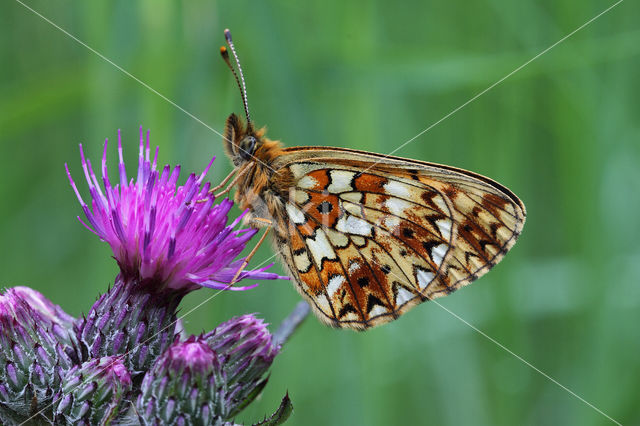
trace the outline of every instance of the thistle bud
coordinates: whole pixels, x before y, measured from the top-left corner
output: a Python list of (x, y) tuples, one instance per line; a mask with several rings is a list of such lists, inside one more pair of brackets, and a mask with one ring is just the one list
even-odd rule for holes
[(144, 377), (136, 406), (141, 422), (145, 425), (168, 424), (200, 424), (205, 425), (220, 424), (229, 416), (230, 410), (226, 385), (219, 357), (206, 343), (201, 337), (192, 336), (184, 342), (177, 341), (164, 352)]
[(35, 415), (38, 419), (50, 418), (49, 405), (65, 371), (71, 367), (77, 358), (75, 334), (72, 329), (75, 320), (36, 291), (25, 287), (16, 287), (5, 290), (4, 294), (0, 294), (0, 415), (15, 421), (24, 421)]
[(123, 362), (122, 357), (111, 356), (92, 360), (74, 367), (66, 373), (63, 379), (60, 393), (55, 397), (55, 423), (80, 425), (107, 424), (112, 420), (125, 413), (129, 408), (128, 396), (132, 389), (132, 382), (131, 377)]
[(271, 335), (267, 329), (267, 324), (253, 315), (249, 314), (234, 318), (221, 324), (217, 328), (203, 336), (207, 343), (218, 355), (222, 363), (222, 367), (228, 388), (229, 403), (232, 407), (230, 414), (231, 418), (249, 404), (258, 396), (266, 384), (268, 378), (264, 376), (280, 349), (273, 344)]

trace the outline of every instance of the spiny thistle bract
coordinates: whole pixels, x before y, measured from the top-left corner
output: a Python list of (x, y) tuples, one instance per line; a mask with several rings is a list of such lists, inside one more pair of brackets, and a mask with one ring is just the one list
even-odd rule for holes
[[(266, 384), (266, 373), (279, 349), (262, 321), (248, 315), (232, 319), (211, 332), (197, 337), (184, 337), (177, 327), (176, 311), (181, 300), (189, 292), (206, 287), (221, 290), (248, 290), (258, 284), (239, 287), (232, 280), (288, 279), (266, 271), (271, 265), (254, 270), (239, 270), (245, 260), (239, 256), (257, 230), (237, 228), (243, 215), (228, 224), (228, 216), (233, 203), (227, 198), (216, 204), (204, 179), (213, 161), (199, 175), (191, 174), (183, 185), (178, 185), (180, 167), (156, 169), (157, 148), (151, 161), (148, 136), (145, 144), (141, 128), (136, 179), (128, 180), (118, 134), (118, 183), (112, 186), (107, 171), (105, 142), (100, 181), (81, 149), (82, 168), (89, 188), (90, 202), (85, 203), (66, 165), (67, 175), (86, 218), (85, 227), (110, 245), (120, 270), (112, 287), (98, 298), (85, 317), (75, 320), (34, 290), (17, 287), (0, 296), (0, 419), (3, 423), (97, 424), (225, 424), (259, 394)], [(279, 409), (261, 424), (281, 424), (291, 413), (291, 402), (286, 396)]]

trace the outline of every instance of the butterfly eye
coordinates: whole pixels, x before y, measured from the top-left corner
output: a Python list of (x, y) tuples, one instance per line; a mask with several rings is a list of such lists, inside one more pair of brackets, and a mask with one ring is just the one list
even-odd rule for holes
[(240, 143), (238, 147), (238, 153), (241, 158), (245, 160), (250, 160), (253, 156), (256, 145), (256, 138), (253, 136), (246, 136)]

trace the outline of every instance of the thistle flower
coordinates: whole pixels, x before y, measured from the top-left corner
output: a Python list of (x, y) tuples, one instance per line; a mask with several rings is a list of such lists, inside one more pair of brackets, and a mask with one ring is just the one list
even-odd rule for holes
[[(90, 203), (85, 203), (66, 165), (68, 178), (83, 210), (86, 220), (79, 219), (88, 229), (110, 245), (120, 270), (113, 286), (95, 302), (87, 316), (75, 325), (79, 354), (78, 365), (64, 376), (54, 417), (56, 422), (101, 424), (135, 418), (146, 424), (224, 424), (254, 399), (267, 384), (265, 374), (278, 351), (264, 323), (251, 315), (235, 318), (208, 334), (181, 341), (176, 316), (177, 308), (184, 294), (203, 287), (224, 290), (246, 290), (256, 286), (235, 287), (232, 279), (287, 279), (266, 271), (271, 265), (256, 270), (240, 271), (245, 259), (238, 257), (257, 230), (236, 228), (245, 213), (228, 225), (228, 215), (233, 203), (226, 199), (216, 204), (204, 179), (213, 163), (213, 158), (201, 174), (191, 174), (182, 186), (177, 185), (181, 167), (157, 169), (157, 147), (152, 161), (148, 135), (145, 142), (141, 128), (137, 172), (135, 179), (128, 180), (124, 164), (121, 142), (118, 134), (119, 182), (112, 186), (107, 173), (105, 142), (101, 168), (101, 184), (80, 146), (81, 160), (91, 199)], [(286, 397), (278, 410), (271, 418), (273, 424), (287, 418), (291, 410), (290, 401)], [(124, 403), (137, 391), (136, 410), (126, 411)]]
[[(177, 185), (181, 167), (157, 169), (157, 148), (151, 161), (148, 132), (145, 144), (141, 128), (136, 179), (128, 180), (123, 159), (121, 140), (118, 133), (119, 183), (113, 186), (108, 176), (106, 160), (107, 146), (105, 142), (101, 168), (102, 189), (90, 162), (85, 156), (80, 145), (82, 165), (91, 197), (91, 207), (83, 200), (66, 166), (69, 180), (86, 216), (86, 223), (79, 219), (87, 228), (109, 244), (120, 269), (113, 288), (99, 298), (79, 328), (83, 360), (117, 354), (127, 354), (125, 364), (134, 378), (143, 373), (174, 339), (177, 305), (186, 293), (202, 287), (218, 289), (243, 290), (256, 286), (236, 287), (231, 285), (231, 281), (245, 259), (236, 259), (257, 229), (236, 229), (243, 215), (227, 226), (228, 214), (233, 204), (228, 198), (215, 205), (213, 195), (209, 194), (209, 184), (203, 181), (213, 162), (213, 158), (200, 175), (191, 174), (182, 186)], [(265, 271), (270, 265), (257, 270), (241, 272), (238, 279), (269, 279), (286, 278)]]
[(73, 327), (75, 320), (37, 291), (24, 287), (17, 287), (4, 290), (4, 294), (0, 294), (0, 418), (8, 422), (18, 422), (23, 421), (34, 415), (49, 417), (50, 413), (46, 409), (49, 404), (65, 370), (71, 367), (77, 358), (77, 343)]
[(56, 396), (55, 420), (57, 424), (91, 425), (95, 424), (106, 425), (129, 409), (129, 405), (127, 397), (133, 387), (131, 377), (123, 362), (121, 357), (111, 356), (91, 360), (69, 370), (63, 378), (60, 394)]
[[(244, 214), (227, 226), (227, 215), (233, 204), (228, 198), (215, 205), (213, 195), (209, 194), (209, 183), (202, 183), (214, 160), (215, 156), (200, 175), (191, 174), (183, 186), (177, 186), (181, 166), (176, 166), (173, 170), (166, 165), (161, 172), (157, 170), (157, 147), (153, 160), (150, 159), (149, 132), (145, 144), (141, 127), (140, 134), (138, 169), (136, 179), (128, 180), (124, 164), (120, 136), (118, 132), (119, 184), (112, 186), (108, 176), (106, 160), (107, 146), (105, 142), (101, 168), (104, 191), (100, 186), (90, 161), (86, 159), (80, 144), (82, 165), (91, 196), (91, 208), (84, 202), (66, 166), (68, 177), (85, 214), (88, 224), (79, 219), (87, 228), (109, 244), (112, 249), (124, 280), (132, 278), (143, 284), (147, 282), (157, 290), (167, 289), (187, 291), (202, 287), (218, 289), (242, 290), (254, 287), (235, 287), (228, 285), (244, 259), (235, 259), (258, 229), (246, 229), (234, 230)], [(239, 279), (270, 279), (285, 278), (273, 273), (264, 272), (269, 265), (258, 270), (241, 272)]]

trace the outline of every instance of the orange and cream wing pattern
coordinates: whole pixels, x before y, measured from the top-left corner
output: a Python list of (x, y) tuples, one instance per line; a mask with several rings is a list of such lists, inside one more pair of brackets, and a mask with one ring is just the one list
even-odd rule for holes
[(331, 148), (293, 149), (286, 149), (279, 167), (285, 170), (294, 184), (289, 190), (286, 214), (281, 215), (278, 236), (279, 248), (301, 293), (310, 303), (319, 317), (332, 326), (364, 329), (393, 320), (419, 303), (448, 294), (478, 278), (496, 264), (513, 245), (523, 226), (526, 214), (524, 206), (516, 196), (498, 183), (479, 175), (451, 167), (349, 150)]

